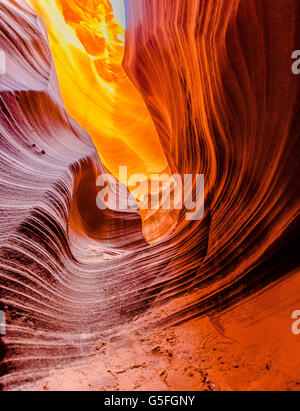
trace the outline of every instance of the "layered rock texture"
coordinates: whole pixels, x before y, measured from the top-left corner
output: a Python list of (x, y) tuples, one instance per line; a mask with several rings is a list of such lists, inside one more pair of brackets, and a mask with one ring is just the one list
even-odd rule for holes
[[(299, 389), (300, 379), (299, 336), (292, 334), (292, 313), (300, 309), (299, 241), (299, 77), (293, 74), (291, 57), (299, 37), (299, 1), (292, 0), (126, 0), (126, 31), (115, 21), (109, 1), (0, 0), (0, 48), (6, 55), (6, 72), (0, 75), (0, 261), (1, 309), (6, 315), (6, 333), (1, 340), (1, 385), (5, 390), (33, 388), (57, 389), (58, 369), (63, 369), (70, 381), (65, 389), (151, 389), (151, 381), (158, 377), (153, 389)], [(133, 207), (121, 212), (115, 209), (100, 210), (96, 204), (98, 176), (106, 173), (117, 179), (119, 165), (128, 167), (130, 173), (153, 173), (205, 175), (205, 214), (199, 221), (187, 221), (185, 211), (155, 209), (147, 213)], [(80, 386), (78, 375), (83, 369), (90, 375)], [(179, 387), (176, 373), (185, 375)], [(75, 362), (77, 371), (67, 372)]]

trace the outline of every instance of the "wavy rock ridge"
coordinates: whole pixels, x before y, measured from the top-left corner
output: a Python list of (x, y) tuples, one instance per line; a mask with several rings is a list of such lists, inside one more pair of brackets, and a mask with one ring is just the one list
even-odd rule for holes
[(143, 313), (172, 303), (155, 322), (154, 327), (208, 316), (216, 325), (224, 310), (251, 300), (250, 313), (255, 313), (255, 301), (266, 288), (270, 291), (291, 280), (294, 288), (283, 287), (282, 301), (289, 301), (292, 313), (300, 299), (297, 247), (298, 241), (299, 202), (298, 191), (299, 79), (291, 73), (291, 51), (296, 49), (298, 4), (293, 0), (260, 1), (188, 0), (127, 0), (127, 21), (124, 66), (126, 73), (142, 96), (153, 119), (164, 153), (173, 172), (206, 174), (206, 211), (202, 221), (188, 222), (181, 213), (175, 232), (157, 244), (147, 245), (142, 233), (142, 221), (138, 212), (99, 211), (96, 207), (96, 177), (105, 172), (89, 136), (67, 113), (62, 100), (44, 24), (23, 0), (3, 0), (0, 5), (0, 47), (7, 54), (7, 74), (0, 77), (1, 105), (0, 118), (0, 183), (1, 193), (0, 214), (0, 258), (1, 306), (7, 317), (7, 333), (2, 340), (1, 382), (6, 390), (47, 375), (50, 367), (62, 366), (75, 359), (89, 360), (97, 339), (122, 333), (124, 325)]

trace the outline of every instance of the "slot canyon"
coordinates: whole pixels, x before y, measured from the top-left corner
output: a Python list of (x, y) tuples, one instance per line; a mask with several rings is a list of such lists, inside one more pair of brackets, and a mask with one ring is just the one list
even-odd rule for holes
[[(4, 391), (230, 391), (257, 390), (300, 391), (300, 330), (299, 219), (299, 106), (300, 76), (293, 73), (293, 52), (300, 48), (300, 0), (90, 0), (0, 0), (0, 48), (3, 59), (0, 82), (0, 310), (3, 314), (3, 331), (0, 335), (0, 388)], [(194, 176), (204, 176), (202, 215), (198, 218), (187, 218), (189, 207), (178, 200), (178, 177), (183, 180), (186, 175), (192, 176), (192, 187), (184, 192), (192, 198), (199, 188)], [(111, 202), (108, 207), (98, 207), (99, 177), (108, 177), (106, 189)], [(153, 175), (164, 175), (165, 181), (159, 181), (158, 195), (148, 208), (142, 205), (151, 195)], [(165, 187), (168, 183), (172, 202), (165, 208)], [(119, 170), (126, 167), (126, 178)]]

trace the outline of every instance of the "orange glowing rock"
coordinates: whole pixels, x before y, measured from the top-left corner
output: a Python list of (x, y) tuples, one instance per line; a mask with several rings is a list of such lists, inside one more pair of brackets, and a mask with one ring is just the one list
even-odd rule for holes
[[(114, 17), (112, 6), (108, 0), (28, 0), (29, 4), (45, 22), (49, 38), (50, 45), (56, 68), (60, 87), (64, 103), (69, 113), (91, 136), (103, 164), (109, 172), (128, 186), (128, 181), (123, 181), (119, 173), (119, 166), (127, 166), (129, 179), (136, 174), (144, 174), (149, 181), (152, 174), (166, 173), (170, 175), (170, 169), (157, 132), (150, 114), (141, 95), (129, 79), (122, 65), (124, 53), (125, 37), (125, 30)], [(150, 210), (149, 213), (142, 212), (144, 235), (149, 242), (160, 240), (176, 227), (178, 212), (168, 212), (160, 210)]]

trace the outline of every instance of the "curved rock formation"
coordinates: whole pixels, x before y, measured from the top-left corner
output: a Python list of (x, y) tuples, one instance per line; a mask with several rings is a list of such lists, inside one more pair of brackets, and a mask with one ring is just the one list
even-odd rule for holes
[[(6, 314), (7, 332), (2, 341), (1, 382), (5, 389), (17, 388), (48, 374), (50, 368), (62, 367), (74, 360), (89, 361), (97, 340), (126, 334), (127, 324), (134, 320), (136, 329), (156, 329), (206, 317), (222, 337), (245, 342), (250, 334), (240, 332), (238, 316), (253, 329), (254, 345), (264, 344), (261, 330), (256, 323), (262, 313), (277, 329), (275, 338), (268, 338), (264, 348), (272, 354), (279, 344), (279, 334), (292, 338), (285, 313), (299, 309), (300, 294), (298, 246), (299, 240), (299, 143), (299, 78), (291, 73), (292, 53), (297, 47), (299, 5), (293, 0), (206, 0), (126, 0), (127, 20), (123, 76), (143, 105), (142, 109), (151, 118), (155, 142), (147, 151), (147, 161), (155, 170), (158, 150), (173, 174), (205, 174), (205, 215), (200, 221), (186, 221), (186, 209), (170, 218), (163, 213), (145, 216), (134, 209), (101, 211), (96, 207), (97, 177), (120, 165), (120, 161), (109, 155), (104, 167), (101, 162), (110, 150), (100, 138), (96, 150), (76, 112), (76, 104), (81, 109), (80, 100), (66, 103), (67, 84), (63, 80), (64, 67), (55, 66), (58, 58), (53, 52), (52, 35), (45, 19), (50, 41), (49, 47), (46, 27), (24, 0), (3, 0), (0, 5), (0, 48), (6, 53), (7, 71), (0, 78), (0, 177), (1, 181), (0, 226), (0, 260), (1, 308)], [(293, 362), (287, 353), (286, 365), (278, 365), (280, 373)], [(150, 245), (145, 239), (149, 233), (149, 240), (159, 240)], [(45, 13), (51, 1), (43, 1)], [(277, 325), (274, 310), (280, 312)], [(128, 119), (127, 128), (137, 120)], [(70, 117), (64, 105), (80, 124)], [(228, 309), (235, 313), (231, 320)], [(95, 41), (95, 50), (102, 46)], [(128, 165), (132, 159), (127, 151)], [(148, 324), (143, 314), (151, 318)]]

